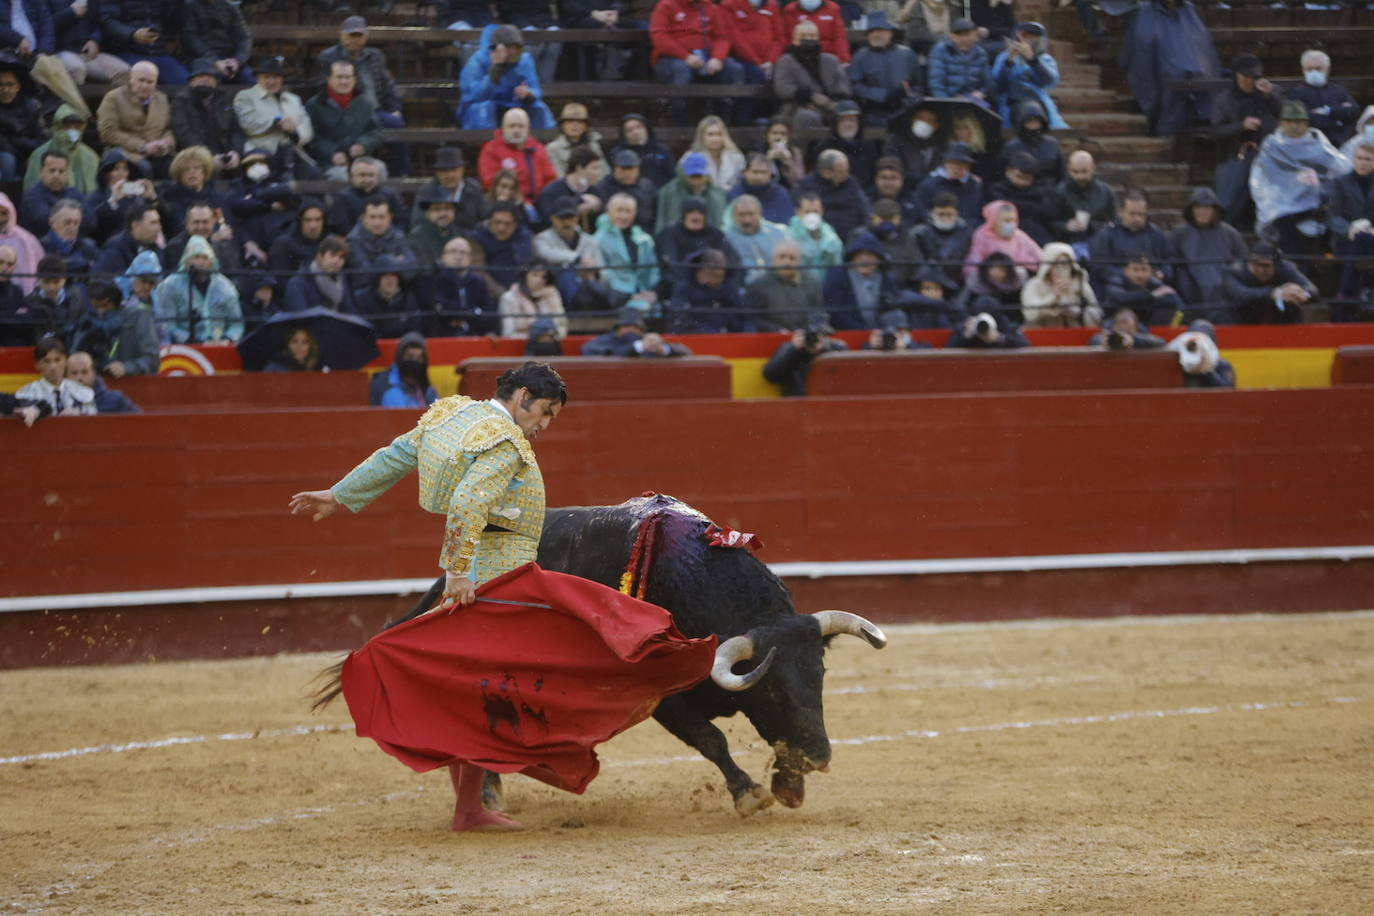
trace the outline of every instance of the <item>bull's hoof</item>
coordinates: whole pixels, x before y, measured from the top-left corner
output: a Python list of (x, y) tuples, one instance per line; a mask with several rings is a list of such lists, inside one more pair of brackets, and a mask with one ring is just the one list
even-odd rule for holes
[(760, 786), (754, 786), (734, 801), (736, 810), (741, 817), (747, 817), (772, 805), (775, 799), (767, 790)]

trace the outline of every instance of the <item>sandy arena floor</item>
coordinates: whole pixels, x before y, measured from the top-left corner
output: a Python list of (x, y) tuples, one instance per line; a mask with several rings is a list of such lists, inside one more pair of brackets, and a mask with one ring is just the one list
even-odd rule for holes
[[(836, 749), (831, 772), (809, 778), (806, 807), (737, 818), (715, 770), (649, 721), (603, 746), (603, 773), (580, 798), (517, 777), (506, 782), (510, 810), (531, 828), (521, 834), (454, 835), (445, 830), (452, 799), (445, 773), (416, 775), (350, 731), (342, 702), (316, 718), (304, 709), (303, 689), (326, 656), (291, 656), (226, 662), (0, 672), (0, 912), (113, 913), (769, 913), (1370, 913), (1374, 902), (1374, 613), (1280, 617), (1129, 619), (997, 625), (889, 627), (889, 649), (876, 653), (858, 640), (842, 640), (828, 659), (827, 718)], [(731, 744), (758, 779), (769, 755), (742, 722), (730, 722)]]

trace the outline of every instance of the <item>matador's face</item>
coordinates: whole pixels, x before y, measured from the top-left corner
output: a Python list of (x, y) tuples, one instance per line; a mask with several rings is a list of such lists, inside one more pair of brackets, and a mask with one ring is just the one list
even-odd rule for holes
[(562, 404), (548, 398), (536, 398), (526, 389), (520, 389), (514, 397), (513, 417), (516, 423), (523, 431), (527, 439), (533, 440), (548, 426), (561, 410)]

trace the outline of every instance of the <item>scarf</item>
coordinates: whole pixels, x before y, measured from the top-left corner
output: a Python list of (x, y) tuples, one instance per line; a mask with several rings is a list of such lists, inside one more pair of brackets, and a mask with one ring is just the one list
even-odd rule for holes
[(344, 284), (338, 275), (328, 275), (322, 271), (317, 261), (312, 260), (310, 270), (314, 278), (317, 289), (328, 302), (330, 308), (337, 310), (344, 296)]
[(352, 93), (345, 95), (338, 93), (331, 88), (326, 87), (327, 96), (338, 105), (340, 109), (346, 111), (352, 100), (356, 97), (356, 93)]

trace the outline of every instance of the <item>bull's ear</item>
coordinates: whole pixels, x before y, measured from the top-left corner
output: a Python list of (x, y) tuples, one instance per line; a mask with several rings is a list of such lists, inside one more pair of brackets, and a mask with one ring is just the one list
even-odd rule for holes
[(848, 612), (837, 610), (825, 610), (816, 612), (812, 616), (818, 621), (823, 638), (844, 634), (856, 636), (864, 639), (875, 649), (885, 648), (888, 639), (881, 629), (864, 618)]

